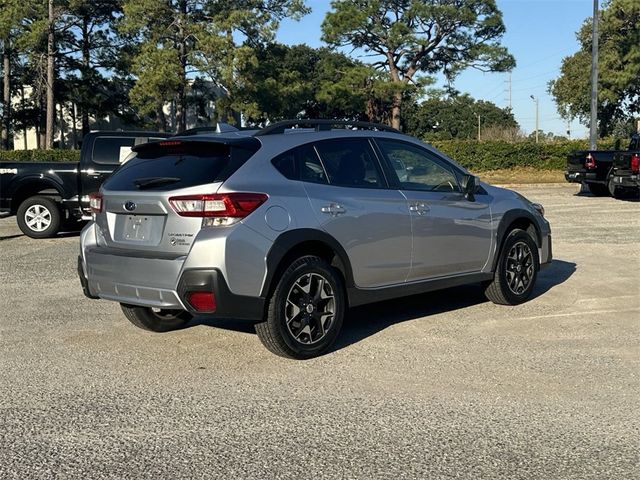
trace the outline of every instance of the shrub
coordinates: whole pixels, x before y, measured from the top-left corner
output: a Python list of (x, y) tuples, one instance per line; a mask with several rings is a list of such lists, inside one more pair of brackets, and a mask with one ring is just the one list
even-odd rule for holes
[(59, 150), (14, 150), (0, 151), (0, 161), (20, 162), (24, 161), (43, 162), (78, 162), (80, 158), (80, 150)]
[[(542, 170), (564, 169), (567, 156), (572, 150), (589, 150), (589, 144), (587, 140), (577, 140), (557, 141), (545, 143), (525, 142), (487, 141), (479, 142), (471, 140), (448, 140), (444, 141), (433, 141), (429, 143), (471, 171), (476, 172), (517, 167), (531, 167)], [(614, 140), (599, 141), (599, 149), (614, 149)]]

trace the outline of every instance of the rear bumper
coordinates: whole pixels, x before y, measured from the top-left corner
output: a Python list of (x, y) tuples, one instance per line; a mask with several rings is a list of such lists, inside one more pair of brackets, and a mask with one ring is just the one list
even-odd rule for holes
[(578, 171), (565, 171), (565, 181), (572, 183), (581, 183), (585, 182), (590, 183), (606, 183), (606, 181), (599, 179), (596, 172)]
[(640, 174), (614, 174), (612, 177), (614, 185), (626, 188), (636, 188), (640, 187)]
[(183, 269), (184, 257), (173, 259), (145, 258), (122, 256), (100, 252), (97, 248), (87, 248), (84, 253), (86, 264), (81, 255), (78, 259), (78, 272), (85, 297), (94, 299), (100, 298), (127, 304), (158, 308), (186, 310), (193, 314), (199, 314), (187, 301), (187, 294), (196, 291), (205, 291), (214, 293), (216, 304), (215, 312), (205, 314), (209, 316), (240, 319), (259, 320), (263, 318), (264, 308), (264, 298), (232, 294), (223, 275), (218, 269)]

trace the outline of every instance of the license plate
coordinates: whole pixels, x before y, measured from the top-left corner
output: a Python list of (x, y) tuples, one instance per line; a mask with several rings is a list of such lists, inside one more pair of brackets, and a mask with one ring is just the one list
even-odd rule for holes
[(153, 222), (151, 221), (151, 217), (142, 215), (128, 215), (125, 219), (123, 231), (123, 239), (131, 241), (148, 241), (151, 237)]

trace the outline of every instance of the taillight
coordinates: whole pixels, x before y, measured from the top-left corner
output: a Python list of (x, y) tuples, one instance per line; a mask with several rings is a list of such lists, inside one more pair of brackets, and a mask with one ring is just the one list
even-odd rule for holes
[(640, 155), (637, 154), (633, 154), (631, 158), (630, 164), (630, 168), (633, 173), (640, 173)]
[(98, 193), (93, 193), (89, 195), (89, 204), (90, 208), (93, 213), (102, 213), (103, 198), (102, 194)]
[(588, 169), (594, 169), (596, 166), (596, 161), (595, 156), (594, 156), (590, 153), (586, 156), (585, 167)]
[(186, 298), (188, 302), (196, 311), (201, 312), (209, 312), (207, 313), (215, 312), (217, 306), (214, 294), (211, 292), (199, 291), (187, 293)]
[(178, 215), (185, 217), (202, 217), (210, 220), (205, 226), (227, 225), (246, 217), (264, 203), (268, 198), (267, 194), (259, 193), (226, 193), (222, 194), (193, 195), (172, 197), (168, 200)]

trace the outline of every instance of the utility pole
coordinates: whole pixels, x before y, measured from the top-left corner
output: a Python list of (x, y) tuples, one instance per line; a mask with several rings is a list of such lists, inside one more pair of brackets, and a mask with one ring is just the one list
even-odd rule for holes
[(508, 84), (508, 102), (509, 110), (512, 110), (512, 75), (510, 71), (509, 74), (508, 80), (504, 81)]
[(536, 106), (536, 110), (535, 131), (535, 140), (537, 144), (539, 141), (539, 97), (535, 97), (534, 95), (530, 95), (530, 98), (535, 101)]
[(480, 114), (476, 114), (478, 121), (478, 128), (477, 139), (479, 143), (481, 139), (481, 118)]
[(594, 0), (593, 5), (593, 18), (592, 22), (593, 26), (592, 33), (592, 57), (591, 80), (591, 90), (590, 135), (590, 150), (597, 150), (597, 108), (598, 104), (597, 100), (598, 88), (598, 9), (598, 0)]

